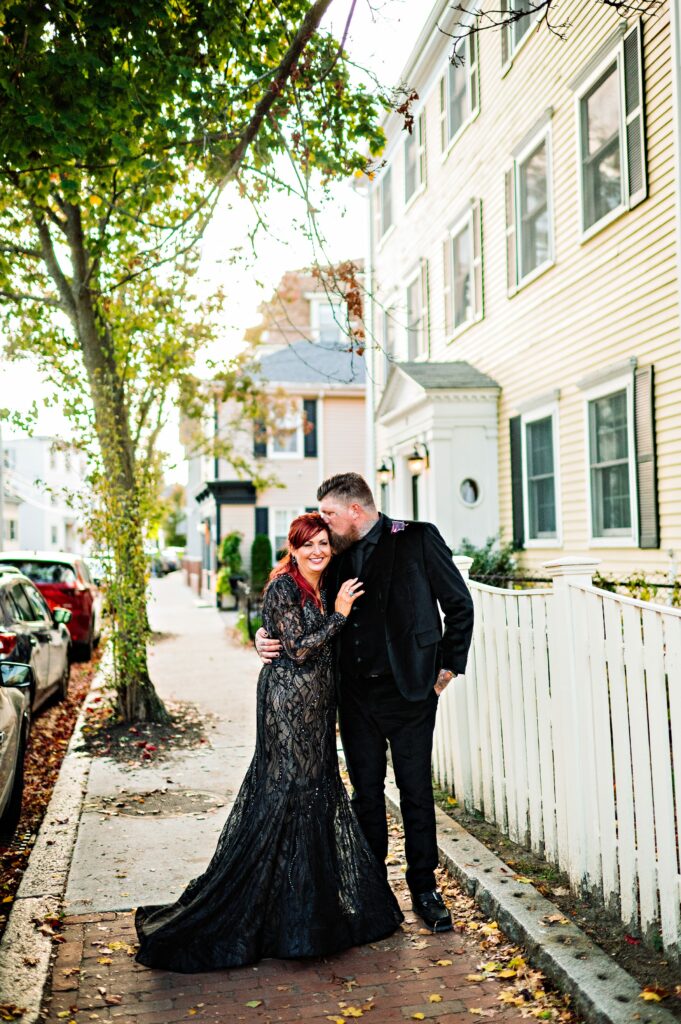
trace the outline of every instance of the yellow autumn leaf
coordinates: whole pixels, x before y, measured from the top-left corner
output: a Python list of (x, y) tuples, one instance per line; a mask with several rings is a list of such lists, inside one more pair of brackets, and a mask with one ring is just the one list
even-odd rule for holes
[(497, 976), (501, 978), (509, 978), (516, 977), (517, 973), (515, 970), (509, 969), (504, 969), (497, 972)]
[(518, 956), (513, 958), (509, 961), (509, 967), (514, 968), (519, 968), (525, 966), (525, 961), (522, 956)]
[(541, 989), (538, 989), (533, 992), (533, 996), (535, 1000), (540, 1000), (546, 997), (545, 991)]
[(436, 965), (445, 967), (446, 966), (450, 966), (452, 965), (452, 961), (448, 959), (441, 959), (436, 961)]
[(13, 901), (14, 897), (12, 895), (8, 896), (7, 896), (2, 899), (2, 903), (8, 903)]
[(499, 927), (497, 922), (493, 921), (488, 924), (483, 925), (481, 930), (484, 934), (489, 935), (494, 934), (499, 931)]
[(470, 974), (466, 976), (466, 980), (473, 982), (480, 982), (486, 980), (486, 976), (483, 974)]
[(487, 972), (497, 971), (500, 970), (502, 965), (499, 963), (493, 961), (482, 965), (482, 969)]
[(61, 1018), (65, 1018), (69, 1016), (70, 1015), (70, 1011), (64, 1010), (65, 1011), (60, 1011), (57, 1013), (57, 1017)]
[(344, 1017), (331, 1016), (327, 1016), (326, 1020), (328, 1020), (334, 1024), (346, 1024)]
[(346, 1007), (343, 1012), (346, 1017), (350, 1017), (357, 1018), (363, 1016), (363, 1010), (359, 1008), (352, 1006)]
[(532, 879), (529, 878), (525, 876), (515, 876), (514, 879), (517, 883), (518, 882), (526, 884), (532, 884)]
[(452, 806), (456, 806), (458, 801), (454, 798), (448, 795), (447, 800), (448, 805)]
[(442, 995), (435, 993), (430, 995), (429, 996), (428, 998), (430, 1003), (438, 1003), (442, 1001)]
[(480, 927), (479, 923), (475, 921), (470, 921), (472, 922), (468, 922), (467, 926), (469, 930), (476, 930)]
[(97, 959), (97, 963), (100, 964), (104, 965), (108, 965), (113, 963), (112, 958), (108, 957), (101, 957)]
[(654, 1001), (656, 1002), (661, 1001), (662, 997), (656, 992), (649, 989), (645, 989), (640, 992), (640, 998), (646, 1001)]
[(416, 1012), (411, 1015), (411, 1019), (418, 1020), (424, 1020), (426, 1015), (422, 1012)]
[(261, 1000), (251, 1000), (245, 1003), (246, 1006), (251, 1008), (255, 1008), (261, 1005), (263, 1001)]

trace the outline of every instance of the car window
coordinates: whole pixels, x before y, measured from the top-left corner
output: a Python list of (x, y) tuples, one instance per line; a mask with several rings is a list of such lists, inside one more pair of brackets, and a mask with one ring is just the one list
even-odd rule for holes
[(16, 584), (9, 592), (11, 600), (16, 610), (17, 618), (21, 621), (25, 621), (30, 622), (35, 620), (35, 613), (31, 606), (23, 589), (20, 584)]
[(34, 582), (43, 584), (58, 583), (72, 584), (76, 582), (76, 576), (72, 567), (63, 563), (22, 560), (14, 560), (4, 559), (4, 563), (14, 565), (25, 575)]
[(52, 617), (48, 607), (43, 598), (36, 588), (23, 584), (22, 589), (28, 597), (29, 602), (33, 609), (34, 613), (34, 619), (39, 620), (46, 620), (51, 621)]
[(79, 570), (82, 577), (86, 583), (91, 584), (92, 580), (90, 574), (87, 564), (83, 561), (79, 561), (78, 563)]

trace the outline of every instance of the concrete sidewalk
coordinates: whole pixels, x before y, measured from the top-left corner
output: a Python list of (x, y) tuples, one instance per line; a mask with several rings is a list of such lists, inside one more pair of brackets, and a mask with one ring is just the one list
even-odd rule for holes
[[(399, 825), (393, 825), (391, 880), (407, 915), (407, 924), (390, 940), (310, 963), (267, 961), (252, 967), (200, 975), (176, 975), (135, 965), (132, 909), (139, 903), (170, 902), (207, 863), (251, 756), (255, 737), (255, 692), (259, 663), (253, 651), (235, 646), (226, 635), (226, 616), (197, 601), (177, 576), (153, 581), (152, 627), (166, 635), (152, 646), (151, 669), (156, 686), (165, 699), (188, 699), (214, 718), (208, 746), (197, 750), (177, 750), (161, 763), (129, 769), (104, 758), (92, 762), (66, 889), (64, 941), (58, 945), (41, 1017), (48, 1022), (117, 1020), (123, 1024), (163, 1024), (184, 1020), (288, 1022), (306, 1020), (344, 1020), (370, 1013), (375, 1024), (436, 1017), (441, 1024), (469, 1020), (469, 1013), (494, 1016), (501, 1021), (520, 1021), (519, 1009), (498, 1003), (498, 980), (470, 981), (485, 957), (476, 931), (466, 929), (440, 936), (426, 936), (408, 906)], [(468, 916), (477, 918), (476, 929), (485, 928), (484, 918), (461, 893)], [(122, 806), (111, 815), (111, 796)]]

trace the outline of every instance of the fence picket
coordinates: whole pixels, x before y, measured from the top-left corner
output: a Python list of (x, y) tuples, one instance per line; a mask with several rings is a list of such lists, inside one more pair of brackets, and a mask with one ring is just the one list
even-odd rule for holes
[(525, 747), (527, 800), (526, 805), (528, 817), (530, 847), (536, 852), (541, 853), (543, 846), (541, 772), (540, 768), (538, 732), (540, 727), (540, 714), (537, 699), (533, 652), (532, 606), (543, 598), (534, 599), (528, 594), (518, 601), (520, 669), (522, 693), (522, 735)]
[(558, 863), (554, 753), (555, 749), (549, 671), (547, 632), (548, 611), (552, 597), (533, 598), (533, 627), (535, 639), (533, 655), (538, 714), (538, 737), (541, 780), (541, 792), (544, 851), (546, 858), (553, 863)]
[[(669, 727), (671, 739), (672, 761), (675, 784), (676, 836), (681, 835), (681, 621), (665, 615), (665, 664), (668, 681), (669, 713)], [(681, 875), (678, 879), (676, 889), (677, 899), (681, 900)], [(681, 928), (676, 942), (681, 946)], [(677, 850), (678, 856), (681, 862), (681, 850)]]
[(588, 592), (585, 596), (590, 655), (590, 678), (593, 714), (593, 728), (599, 825), (599, 841), (602, 871), (603, 896), (607, 905), (612, 905), (618, 893), (617, 847), (617, 828), (615, 808), (615, 784), (611, 736), (610, 709), (605, 651), (605, 634), (603, 601), (599, 596)]
[(492, 760), (492, 784), (494, 805), (487, 820), (494, 821), (502, 830), (506, 828), (507, 822), (505, 807), (505, 787), (500, 705), (500, 674), (503, 669), (503, 661), (500, 663), (495, 631), (492, 625), (496, 620), (495, 595), (483, 592), (483, 613), (489, 625), (485, 632), (485, 650), (488, 673), (488, 704), (490, 728), (490, 737)]
[(476, 809), (483, 811), (485, 819), (493, 822), (493, 776), (489, 697), (489, 680), (492, 674), (487, 659), (487, 649), (488, 645), (486, 641), (487, 625), (484, 615), (484, 595), (476, 586), (473, 591), (475, 618), (478, 627), (474, 632), (474, 639), (478, 692), (479, 734), (480, 745), (482, 805)]
[(624, 652), (629, 712), (636, 830), (637, 872), (638, 876), (641, 926), (642, 932), (647, 933), (656, 920), (658, 910), (657, 897), (654, 823), (648, 715), (645, 686), (641, 613), (639, 608), (626, 604), (622, 608), (624, 639)]
[(518, 819), (514, 729), (515, 725), (511, 681), (512, 622), (508, 617), (508, 611), (512, 612), (514, 606), (509, 607), (507, 595), (495, 595), (494, 602), (496, 635), (498, 654), (498, 677), (499, 711), (502, 741), (504, 784), (504, 792), (509, 835), (513, 842), (520, 842), (520, 836)]
[(655, 840), (657, 855), (661, 932), (666, 945), (672, 942), (679, 936), (680, 914), (678, 887), (677, 841), (675, 829), (674, 802), (667, 693), (667, 681), (664, 664), (664, 641), (661, 615), (655, 610), (642, 610), (644, 662), (651, 748), (651, 755)]

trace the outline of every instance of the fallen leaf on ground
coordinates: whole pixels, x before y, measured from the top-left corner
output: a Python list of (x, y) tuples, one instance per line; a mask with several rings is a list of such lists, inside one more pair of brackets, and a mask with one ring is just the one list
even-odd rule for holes
[(452, 961), (448, 959), (441, 959), (436, 961), (436, 965), (439, 966), (450, 966), (452, 965)]
[(334, 1024), (346, 1024), (344, 1017), (327, 1016), (326, 1019)]
[(478, 1007), (472, 1007), (468, 1009), (469, 1013), (476, 1015), (487, 1016), (491, 1016), (494, 1014), (494, 1010), (490, 1009), (486, 1010), (482, 1008)]
[(261, 1005), (263, 1001), (261, 1000), (251, 1000), (245, 1003), (246, 1006), (251, 1008), (255, 1008)]
[(426, 1015), (422, 1012), (416, 1012), (411, 1015), (411, 1019), (418, 1020), (424, 1020)]
[(668, 991), (660, 986), (646, 986), (640, 993), (640, 997), (646, 1001), (652, 1001), (656, 1002), (664, 999), (669, 995)]
[(105, 1001), (107, 1005), (120, 1005), (123, 1000), (123, 996), (119, 995), (112, 994), (104, 996)]
[(442, 1001), (442, 995), (435, 993), (434, 994), (430, 994), (428, 998), (430, 1003), (438, 1003)]

